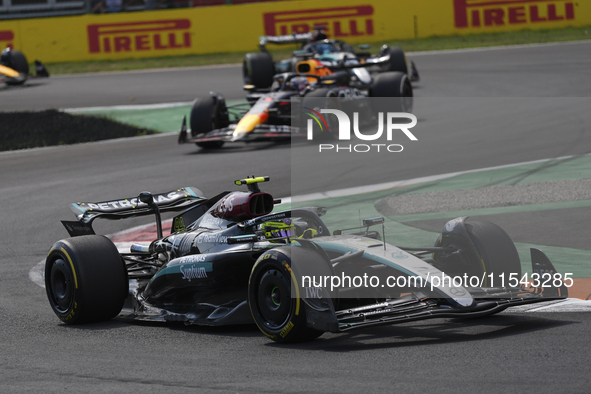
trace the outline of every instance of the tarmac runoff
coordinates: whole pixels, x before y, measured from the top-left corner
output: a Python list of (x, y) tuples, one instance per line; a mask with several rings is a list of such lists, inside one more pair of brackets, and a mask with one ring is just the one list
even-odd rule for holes
[[(363, 218), (382, 216), (386, 217), (385, 236), (387, 242), (400, 246), (417, 247), (433, 245), (446, 221), (454, 217), (465, 216), (491, 221), (500, 225), (514, 240), (522, 262), (522, 271), (531, 273), (530, 248), (538, 248), (546, 253), (560, 273), (573, 273), (574, 285), (569, 288), (569, 300), (539, 305), (510, 308), (511, 312), (524, 312), (591, 311), (591, 244), (587, 227), (591, 221), (591, 155), (556, 158), (387, 183), (284, 198), (276, 211), (293, 207), (317, 205), (328, 208), (328, 213), (323, 218), (328, 227), (333, 229), (359, 226)], [(109, 236), (122, 251), (128, 251), (132, 242), (149, 242), (156, 237), (156, 224), (147, 224)], [(39, 262), (30, 272), (31, 280), (43, 287), (42, 271), (44, 262)], [(164, 233), (170, 231), (171, 221), (163, 223)]]

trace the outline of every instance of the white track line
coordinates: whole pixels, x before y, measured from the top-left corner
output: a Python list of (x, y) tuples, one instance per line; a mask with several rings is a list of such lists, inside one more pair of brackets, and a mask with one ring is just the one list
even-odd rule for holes
[(172, 67), (168, 68), (158, 68), (137, 70), (115, 71), (92, 72), (88, 73), (66, 74), (62, 75), (52, 76), (52, 78), (74, 78), (82, 76), (108, 75), (127, 74), (140, 74), (160, 72), (190, 71), (195, 70), (195, 71), (202, 70), (211, 69), (228, 68), (237, 67), (243, 65), (240, 63), (233, 63), (231, 64), (208, 65), (202, 66)]
[(127, 105), (105, 106), (86, 107), (72, 108), (68, 108), (60, 109), (61, 112), (76, 113), (76, 112), (91, 111), (118, 110), (146, 110), (155, 109), (172, 108), (184, 106), (189, 106), (193, 104), (193, 100), (189, 102), (176, 102), (170, 103), (148, 104), (133, 104)]
[(281, 199), (283, 203), (292, 202), (301, 202), (356, 195), (379, 191), (387, 190), (399, 187), (427, 182), (440, 180), (465, 174), (481, 172), (518, 166), (545, 162), (557, 160), (564, 160), (576, 157), (582, 157), (591, 155), (590, 153), (583, 155), (573, 155), (516, 163), (482, 168), (478, 169), (462, 171), (423, 177), (411, 179), (357, 187), (341, 189), (323, 192), (314, 193), (293, 197), (289, 197)]

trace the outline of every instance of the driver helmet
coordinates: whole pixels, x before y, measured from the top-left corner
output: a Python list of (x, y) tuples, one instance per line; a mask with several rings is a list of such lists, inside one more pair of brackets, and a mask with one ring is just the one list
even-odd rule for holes
[(331, 44), (328, 40), (324, 40), (316, 45), (316, 50), (318, 54), (323, 55), (330, 54), (336, 51), (336, 50), (332, 43)]
[(289, 82), (289, 87), (290, 87), (294, 90), (301, 92), (305, 90), (309, 85), (309, 80), (305, 77), (293, 77)]
[(271, 242), (282, 242), (285, 238), (289, 242), (291, 237), (295, 236), (295, 227), (293, 224), (291, 219), (287, 218), (279, 221), (272, 221), (266, 222), (262, 224), (260, 229), (264, 232), (265, 238)]

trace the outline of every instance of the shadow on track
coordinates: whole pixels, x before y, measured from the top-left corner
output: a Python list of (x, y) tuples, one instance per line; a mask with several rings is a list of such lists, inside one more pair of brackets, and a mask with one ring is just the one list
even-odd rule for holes
[(16, 91), (24, 89), (32, 88), (47, 85), (47, 82), (36, 81), (34, 82), (30, 82), (26, 81), (23, 85), (5, 85), (7, 84), (0, 83), (0, 92), (5, 92)]
[(379, 327), (339, 334), (325, 334), (315, 341), (307, 343), (286, 345), (269, 342), (266, 346), (285, 347), (302, 350), (316, 350), (334, 352), (347, 352), (364, 350), (407, 347), (456, 343), (463, 343), (473, 341), (486, 341), (519, 335), (528, 334), (541, 330), (545, 330), (577, 323), (576, 321), (564, 321), (534, 316), (505, 314), (472, 320), (448, 319), (433, 321), (426, 321)]
[(139, 321), (117, 317), (109, 321), (77, 325), (69, 325), (57, 323), (61, 328), (69, 330), (92, 331), (104, 331), (115, 330), (132, 326), (139, 327), (154, 328), (158, 328), (188, 333), (192, 333), (196, 335), (205, 335), (223, 337), (262, 337), (263, 335), (254, 324), (218, 326), (209, 326), (187, 325), (181, 322), (161, 322)]
[[(503, 314), (471, 320), (455, 319), (446, 319), (417, 322), (370, 328), (362, 330), (336, 334), (326, 333), (318, 339), (311, 342), (291, 344), (279, 344), (270, 340), (264, 344), (267, 346), (303, 350), (315, 350), (333, 352), (347, 352), (363, 350), (412, 347), (417, 346), (463, 343), (474, 341), (488, 341), (501, 338), (533, 333), (542, 330), (547, 330), (577, 323), (576, 321), (562, 320), (522, 314)], [(116, 318), (111, 321), (91, 324), (69, 326), (63, 325), (64, 329), (91, 331), (99, 331), (114, 330), (130, 326), (153, 328), (165, 328), (169, 330), (198, 335), (238, 338), (260, 338), (264, 337), (255, 324), (223, 326), (187, 326), (180, 322), (147, 322), (127, 320), (122, 318)]]
[(291, 147), (291, 141), (287, 140), (287, 141), (260, 142), (244, 143), (229, 143), (218, 149), (205, 149), (198, 147), (193, 151), (185, 153), (187, 155), (205, 155), (214, 154), (235, 153), (273, 149), (283, 149)]

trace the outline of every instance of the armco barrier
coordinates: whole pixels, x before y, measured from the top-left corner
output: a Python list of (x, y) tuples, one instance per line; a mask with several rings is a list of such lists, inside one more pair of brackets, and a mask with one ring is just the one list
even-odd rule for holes
[(47, 62), (82, 61), (228, 52), (256, 50), (259, 36), (307, 32), (315, 25), (327, 25), (329, 36), (359, 43), (432, 36), (590, 25), (591, 21), (591, 0), (336, 0), (311, 1), (302, 0), (168, 10), (127, 13), (14, 20), (0, 22), (0, 47), (11, 45), (22, 51), (31, 59), (37, 58)]

